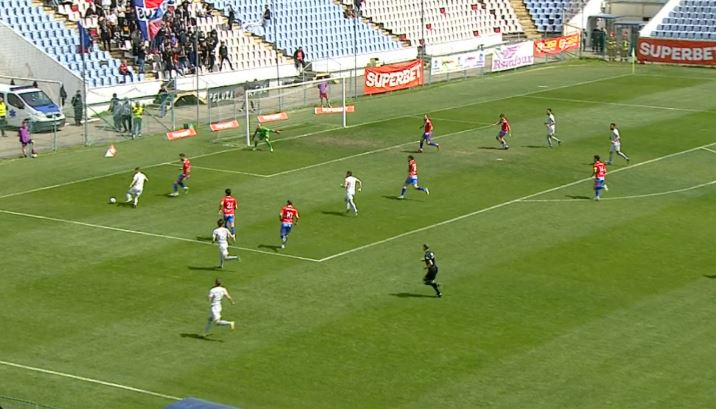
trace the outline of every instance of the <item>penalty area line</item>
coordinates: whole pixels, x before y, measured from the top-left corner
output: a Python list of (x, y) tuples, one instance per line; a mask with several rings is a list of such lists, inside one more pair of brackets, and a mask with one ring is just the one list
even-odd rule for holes
[[(702, 188), (716, 184), (716, 180), (684, 188), (667, 191), (636, 195), (612, 197), (601, 197), (601, 201), (625, 200), (647, 198), (656, 197), (679, 193), (685, 192)], [(584, 202), (584, 199), (529, 199), (521, 201), (527, 203), (543, 203), (550, 202), (548, 203), (567, 202)]]
[[(3, 209), (0, 209), (0, 213), (22, 217), (37, 219), (75, 225), (92, 228), (119, 232), (144, 236), (207, 245), (214, 245), (214, 243), (199, 240), (161, 234), (108, 226), (72, 220), (39, 215), (12, 211)], [(268, 255), (295, 259), (312, 262), (318, 262), (318, 260), (306, 257), (297, 256), (278, 252), (269, 252), (251, 248), (236, 246), (229, 246), (229, 248), (250, 252)]]
[(19, 369), (67, 378), (100, 385), (148, 395), (162, 398), (170, 400), (181, 400), (182, 398), (170, 395), (119, 384), (81, 376), (56, 371), (5, 361), (0, 360), (0, 365), (2, 365)]
[[(449, 219), (436, 223), (409, 231), (351, 249), (328, 256), (318, 260), (318, 262), (323, 262), (327, 261), (386, 243), (411, 235), (449, 224), (484, 213), (511, 205), (516, 203), (525, 201), (549, 193), (586, 182), (592, 180), (592, 176), (571, 182), (530, 194), (514, 199), (500, 203)], [(612, 171), (611, 174), (633, 169), (656, 162), (707, 148), (715, 144), (716, 142), (712, 142), (707, 144), (681, 151), (665, 155)]]

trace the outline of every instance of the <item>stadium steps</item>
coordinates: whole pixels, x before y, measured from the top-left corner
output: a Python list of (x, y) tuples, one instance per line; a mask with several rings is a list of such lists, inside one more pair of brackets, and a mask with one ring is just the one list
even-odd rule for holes
[[(40, 8), (52, 18), (57, 21), (61, 22), (66, 27), (73, 32), (77, 32), (77, 23), (70, 20), (69, 17), (58, 12), (55, 8), (48, 6), (41, 0), (31, 0), (31, 3), (35, 6)], [(113, 58), (120, 61), (126, 59), (130, 62), (135, 60), (131, 57), (127, 57), (124, 51), (116, 47), (109, 53)], [(143, 78), (145, 80), (152, 80), (156, 79), (155, 73), (152, 71), (145, 71)], [(93, 37), (94, 47), (102, 49), (100, 38)], [(131, 64), (133, 73), (138, 73), (138, 66)]]
[[(393, 40), (400, 43), (403, 47), (411, 47), (411, 41), (406, 39), (403, 33), (395, 33), (391, 30), (384, 28), (384, 24), (375, 22), (372, 17), (365, 17), (361, 14), (360, 20), (366, 24), (367, 24), (376, 30), (389, 37)], [(340, 0), (333, 0), (333, 2), (343, 8), (344, 12), (347, 12), (352, 5), (345, 4)]]
[(521, 0), (509, 0), (521, 25), (524, 31), (524, 35), (529, 39), (536, 39), (541, 37), (533, 20), (523, 1)]
[[(260, 44), (262, 47), (270, 49), (274, 51), (279, 55), (281, 59), (280, 63), (285, 64), (289, 64), (293, 63), (292, 56), (287, 55), (284, 51), (276, 47), (276, 44), (269, 41), (263, 36), (255, 34), (249, 31), (243, 31), (243, 34), (249, 37), (256, 43)], [(207, 2), (214, 6), (212, 13), (215, 17), (221, 18), (223, 28), (228, 31), (228, 12), (224, 14), (224, 10), (216, 8), (214, 2)], [(238, 24), (234, 24), (231, 31), (238, 31)]]

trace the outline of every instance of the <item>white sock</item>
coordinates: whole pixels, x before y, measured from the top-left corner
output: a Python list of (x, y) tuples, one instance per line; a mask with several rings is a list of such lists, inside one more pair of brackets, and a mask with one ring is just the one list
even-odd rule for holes
[(222, 326), (228, 326), (230, 325), (230, 321), (223, 320), (220, 320), (216, 321), (217, 325)]

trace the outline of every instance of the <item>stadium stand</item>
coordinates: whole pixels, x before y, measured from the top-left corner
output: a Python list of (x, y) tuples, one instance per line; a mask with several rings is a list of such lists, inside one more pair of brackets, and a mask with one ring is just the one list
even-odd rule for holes
[[(116, 20), (109, 16), (119, 12), (123, 17), (125, 6), (119, 4), (117, 9), (101, 10), (83, 0), (74, 0), (58, 5), (58, 12), (64, 15), (71, 21), (82, 20), (87, 27), (98, 31), (109, 30), (112, 43), (116, 43), (123, 52), (123, 56), (133, 60), (137, 54), (137, 48), (141, 46), (147, 48), (148, 60), (155, 77), (162, 78), (176, 74), (190, 73), (196, 64), (193, 54), (193, 33), (196, 28), (200, 31), (199, 46), (201, 57), (198, 64), (203, 73), (219, 70), (220, 59), (218, 54), (221, 41), (226, 43), (229, 58), (234, 70), (261, 68), (275, 64), (276, 58), (276, 51), (233, 23), (230, 31), (226, 20), (206, 2), (176, 1), (164, 16), (165, 28), (161, 40), (151, 43), (137, 44), (139, 34), (136, 25), (119, 20), (116, 24), (106, 24), (105, 21)], [(102, 14), (101, 19), (96, 15), (83, 18), (89, 10)], [(278, 56), (287, 63), (287, 56)], [(228, 70), (229, 66), (225, 64), (223, 69)], [(174, 24), (180, 20), (183, 24)], [(210, 52), (215, 58), (209, 58)], [(166, 50), (170, 56), (164, 55)]]
[(683, 0), (657, 26), (656, 30), (651, 32), (651, 37), (682, 39), (707, 40), (716, 40), (716, 0)]
[[(300, 45), (305, 50), (308, 60), (337, 58), (352, 55), (354, 51), (353, 32), (354, 19), (347, 18), (341, 5), (327, 0), (297, 0), (281, 3), (274, 9), (270, 10), (272, 14), (271, 19), (268, 23), (262, 25), (262, 15), (266, 2), (262, 0), (215, 0), (213, 3), (216, 8), (226, 11), (231, 6), (236, 12), (237, 18), (245, 22), (246, 29), (264, 37), (286, 55), (291, 55)], [(366, 54), (384, 51), (396, 50), (402, 47), (399, 41), (376, 28), (357, 19), (356, 29), (358, 54)]]
[(581, 2), (573, 0), (523, 0), (537, 28), (537, 31), (543, 33), (561, 33), (563, 30), (563, 24), (567, 22), (580, 11)]
[[(361, 9), (362, 15), (381, 25), (401, 38), (409, 41), (414, 45), (419, 45), (420, 39), (424, 36), (425, 43), (436, 44), (475, 38), (488, 33), (519, 33), (523, 30), (508, 0), (458, 0), (449, 2), (434, 0), (370, 0), (364, 2)], [(348, 5), (354, 2), (348, 0), (343, 0), (344, 4)], [(421, 26), (424, 19), (425, 27)]]
[[(0, 0), (0, 19), (15, 31), (20, 34), (36, 47), (44, 51), (60, 63), (79, 75), (82, 69), (82, 55), (78, 53), (79, 37), (77, 30), (72, 30), (59, 21), (54, 19), (40, 8), (35, 6), (28, 0)], [(85, 54), (87, 80), (89, 85), (93, 87), (108, 85), (114, 85), (120, 82), (120, 76), (118, 72), (119, 62), (108, 53), (95, 48), (95, 50)]]

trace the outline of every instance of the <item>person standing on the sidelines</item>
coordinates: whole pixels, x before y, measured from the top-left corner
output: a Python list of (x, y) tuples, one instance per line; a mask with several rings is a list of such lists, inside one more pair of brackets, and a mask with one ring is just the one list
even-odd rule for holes
[(424, 256), (422, 261), (425, 263), (425, 268), (427, 271), (423, 279), (424, 284), (432, 287), (435, 291), (438, 298), (442, 297), (442, 293), (439, 289), (440, 285), (436, 280), (436, 277), (438, 273), (438, 267), (436, 263), (435, 253), (429, 248), (428, 244), (423, 244)]
[(7, 106), (2, 95), (0, 95), (0, 133), (2, 137), (6, 137), (5, 130), (5, 128), (7, 124), (7, 118), (6, 120), (7, 112)]
[(18, 131), (19, 140), (21, 145), (23, 157), (28, 157), (26, 149), (29, 144), (31, 151), (30, 157), (36, 158), (37, 154), (34, 147), (34, 142), (31, 138), (30, 134), (29, 121), (28, 119), (24, 119), (21, 126)]
[(144, 111), (144, 107), (140, 102), (136, 102), (134, 107), (132, 109), (133, 122), (132, 133), (132, 140), (142, 135), (142, 119)]
[(81, 91), (77, 90), (71, 101), (71, 104), (73, 108), (74, 114), (74, 121), (76, 126), (80, 126), (82, 124), (83, 114), (83, 106), (84, 104), (82, 98)]
[(356, 189), (361, 192), (362, 188), (362, 181), (359, 179), (353, 176), (352, 171), (348, 170), (342, 186), (345, 190), (346, 213), (352, 210), (357, 217), (358, 211), (354, 201), (354, 197), (356, 193)]

